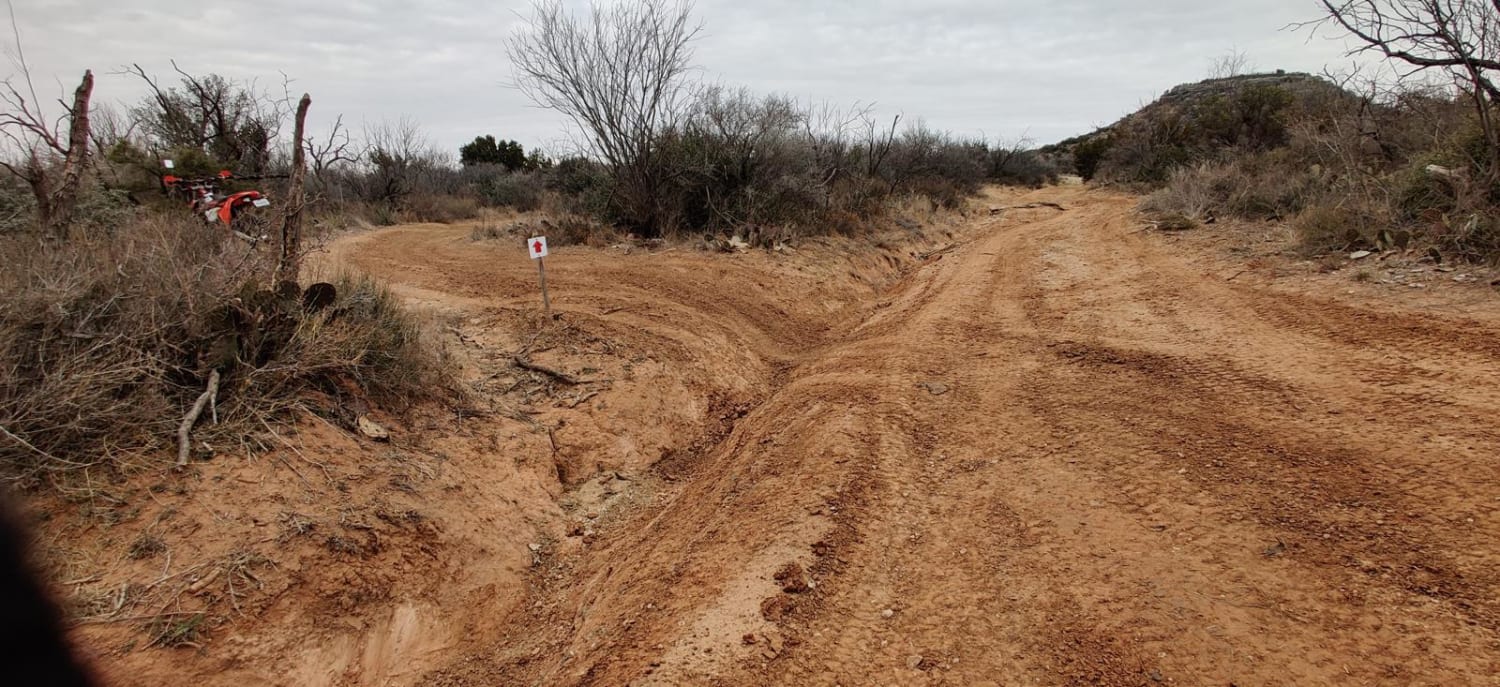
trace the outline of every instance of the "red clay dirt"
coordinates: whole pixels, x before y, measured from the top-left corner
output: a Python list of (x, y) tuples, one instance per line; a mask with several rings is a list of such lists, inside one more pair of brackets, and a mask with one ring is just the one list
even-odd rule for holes
[[(1329, 278), (1240, 265), (1203, 241), (1142, 232), (1130, 196), (1078, 188), (991, 193), (995, 206), (1050, 201), (1065, 207), (978, 214), (929, 246), (853, 253), (816, 245), (794, 254), (623, 253), (620, 249), (555, 248), (548, 272), (561, 321), (545, 321), (535, 312), (534, 269), (518, 245), (472, 241), (462, 227), (396, 227), (335, 245), (332, 261), (376, 273), (450, 325), (488, 417), (396, 427), (428, 456), (442, 453), (442, 472), (384, 507), (383, 531), (403, 531), (379, 554), (301, 552), (311, 579), (395, 576), (374, 598), (316, 606), (300, 578), (198, 649), (103, 650), (99, 659), (119, 684), (203, 684), (556, 685), (1495, 684), (1500, 666), (1500, 436), (1500, 304), (1483, 284), (1415, 292), (1338, 287)], [(570, 385), (517, 371), (515, 355), (584, 380)], [(390, 518), (409, 507), (430, 530)], [(83, 634), (95, 648), (110, 634)]]

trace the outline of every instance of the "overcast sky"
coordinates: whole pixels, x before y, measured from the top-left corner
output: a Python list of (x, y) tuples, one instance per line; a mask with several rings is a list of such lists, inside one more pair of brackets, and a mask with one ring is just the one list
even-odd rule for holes
[[(1347, 64), (1343, 39), (1282, 29), (1319, 14), (1315, 0), (1155, 0), (1150, 2), (998, 0), (699, 0), (695, 9), (705, 28), (695, 47), (701, 78), (838, 104), (875, 103), (884, 116), (898, 113), (956, 133), (1048, 143), (1111, 122), (1176, 84), (1202, 79), (1214, 58), (1239, 49), (1259, 68), (1310, 71)], [(293, 90), (313, 94), (313, 124), (325, 127), (338, 112), (355, 125), (409, 116), (447, 150), (482, 133), (556, 149), (565, 140), (566, 122), (556, 113), (531, 107), (521, 94), (504, 86), (513, 75), (503, 46), (530, 6), (525, 0), (170, 0), (12, 0), (24, 47), (43, 95), (59, 94), (90, 67), (97, 74), (96, 99), (131, 103), (143, 94), (140, 84), (118, 72), (130, 62), (169, 79), (171, 58), (189, 72), (252, 78), (279, 90), (282, 72), (294, 79)]]

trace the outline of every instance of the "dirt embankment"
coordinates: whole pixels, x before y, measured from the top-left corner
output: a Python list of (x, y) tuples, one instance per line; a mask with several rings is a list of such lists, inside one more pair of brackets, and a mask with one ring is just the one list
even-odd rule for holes
[(838, 242), (807, 242), (796, 250), (715, 255), (682, 248), (557, 248), (548, 268), (557, 320), (542, 317), (534, 267), (519, 246), (471, 238), (470, 227), (429, 225), (392, 228), (339, 240), (317, 262), (316, 272), (353, 269), (376, 273), (425, 312), (475, 390), (471, 405), (454, 413), (375, 418), (392, 430), (390, 442), (373, 441), (311, 418), (294, 433), (267, 429), (181, 476), (147, 474), (117, 483), (88, 483), (69, 498), (41, 498), (43, 546), (81, 623), (78, 635), (113, 684), (296, 684), (418, 684), (423, 674), (510, 628), (503, 620), (522, 616), (533, 587), (559, 575), (553, 564), (596, 546), (607, 525), (664, 497), (699, 453), (717, 444), (802, 356), (863, 317), (863, 308), (923, 252), (951, 244), (956, 220), (933, 218), (926, 230), (892, 235), (887, 249), (851, 251)]
[[(300, 568), (256, 573), (288, 585), (258, 613), (229, 625), (202, 650), (119, 650), (105, 629), (84, 632), (123, 684), (194, 677), (210, 683), (479, 684), (1484, 684), (1500, 671), (1500, 437), (1491, 424), (1500, 408), (1500, 307), (1483, 284), (1450, 284), (1443, 290), (1332, 288), (1327, 278), (1229, 260), (1210, 245), (1142, 232), (1130, 197), (1078, 188), (993, 196), (996, 206), (1051, 202), (1063, 206), (977, 215), (890, 285), (881, 281), (914, 259), (896, 250), (837, 257), (832, 249), (725, 256), (564, 248), (548, 267), (562, 321), (541, 322), (534, 310), (533, 272), (514, 246), (470, 242), (465, 228), (407, 227), (374, 233), (337, 247), (338, 260), (389, 278), (452, 325), (487, 415), (396, 428), (398, 440), (415, 433), (409, 492), (390, 489), (389, 466), (365, 466), (346, 492), (302, 488), (277, 461), (206, 467), (179, 510), (208, 518), (222, 506), (189, 503), (216, 478), (263, 474), (286, 481), (288, 500), (373, 503), (343, 520), (335, 504), (300, 545)], [(329, 554), (328, 536), (373, 535), (379, 544)], [(572, 378), (518, 371), (515, 356)], [(373, 588), (341, 609), (339, 592)], [(316, 485), (319, 470), (289, 458)]]

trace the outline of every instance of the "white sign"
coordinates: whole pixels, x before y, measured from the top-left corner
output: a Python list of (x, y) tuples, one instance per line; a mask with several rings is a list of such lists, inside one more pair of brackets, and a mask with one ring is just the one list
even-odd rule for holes
[(254, 207), (261, 208), (269, 207), (271, 204), (269, 200), (263, 198), (252, 200), (252, 204)]
[(527, 240), (527, 245), (530, 257), (533, 259), (540, 259), (548, 256), (547, 237), (534, 237)]
[(174, 169), (175, 166), (173, 160), (167, 159), (162, 161), (163, 167), (167, 169)]

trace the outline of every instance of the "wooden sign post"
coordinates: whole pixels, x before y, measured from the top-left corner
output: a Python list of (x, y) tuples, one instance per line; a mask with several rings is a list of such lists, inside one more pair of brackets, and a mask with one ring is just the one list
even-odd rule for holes
[(543, 297), (545, 314), (550, 315), (550, 298), (548, 292), (546, 278), (544, 259), (548, 254), (547, 239), (543, 236), (528, 239), (527, 244), (529, 254), (531, 258), (537, 261), (541, 288)]

